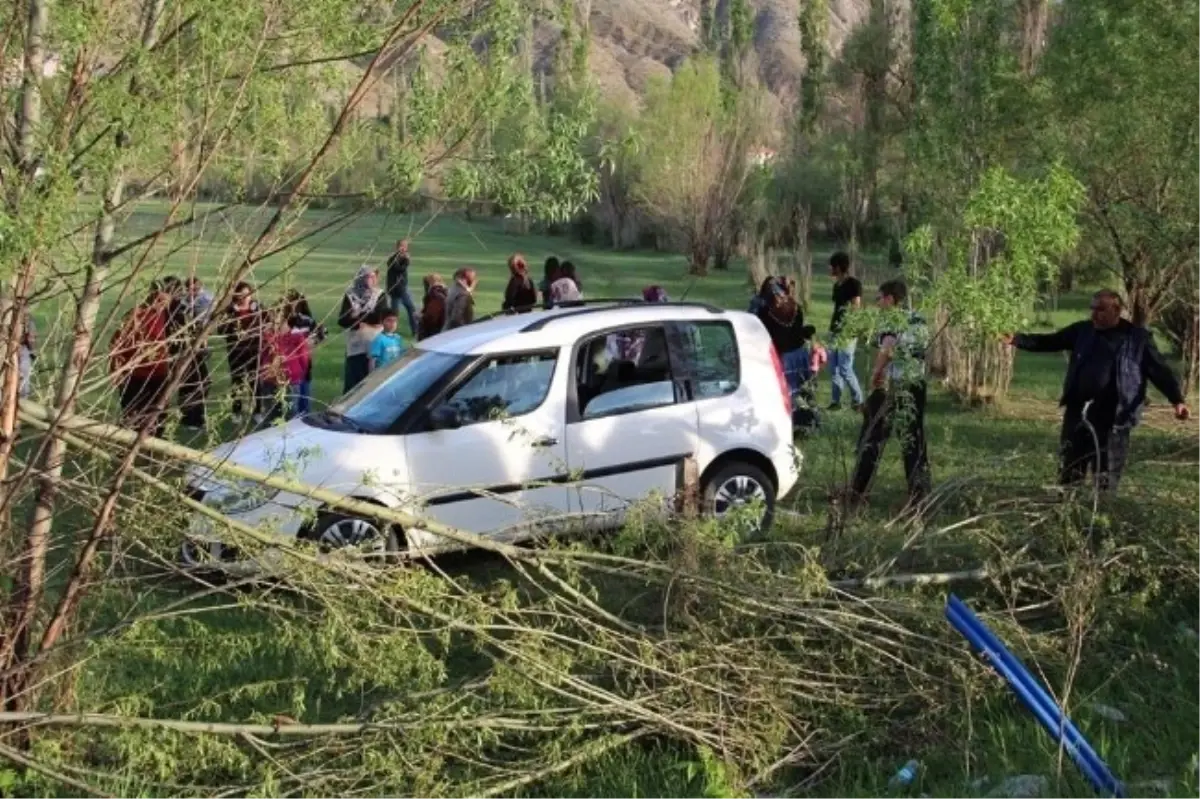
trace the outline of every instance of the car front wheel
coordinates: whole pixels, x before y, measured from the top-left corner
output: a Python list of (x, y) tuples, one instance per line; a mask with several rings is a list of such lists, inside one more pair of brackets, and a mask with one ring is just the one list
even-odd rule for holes
[(373, 519), (368, 519), (327, 511), (319, 514), (317, 520), (305, 536), (317, 544), (321, 551), (326, 552), (353, 547), (360, 551), (366, 561), (381, 563), (401, 552), (400, 538), (394, 527)]
[(757, 530), (768, 531), (773, 521), (776, 491), (772, 479), (761, 469), (746, 462), (731, 462), (720, 467), (706, 480), (703, 488), (704, 508), (705, 512), (720, 518), (757, 504), (762, 508), (762, 514), (757, 521)]

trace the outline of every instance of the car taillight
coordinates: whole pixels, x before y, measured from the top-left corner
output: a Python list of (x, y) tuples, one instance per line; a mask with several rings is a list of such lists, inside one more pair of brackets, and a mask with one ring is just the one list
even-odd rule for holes
[(783, 400), (785, 411), (790, 418), (793, 410), (792, 405), (791, 391), (785, 375), (781, 360), (777, 351), (773, 345), (770, 349), (772, 362), (776, 375)]

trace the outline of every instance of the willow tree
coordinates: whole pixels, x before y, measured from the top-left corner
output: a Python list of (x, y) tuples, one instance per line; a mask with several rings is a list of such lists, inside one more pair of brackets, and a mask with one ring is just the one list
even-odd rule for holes
[[(485, 132), (511, 110), (506, 99), (526, 90), (530, 78), (513, 64), (520, 21), (535, 11), (514, 0), (479, 6), (463, 0), (415, 0), (398, 4), (341, 0), (320, 4), (171, 0), (91, 4), (28, 0), (17, 4), (24, 24), (10, 26), (0, 38), (5, 74), (2, 128), (10, 145), (1, 154), (0, 267), (4, 360), (0, 368), (0, 473), (4, 481), (3, 631), (0, 635), (0, 698), (11, 710), (23, 707), (38, 695), (48, 658), (81, 623), (80, 609), (128, 502), (127, 484), (148, 431), (143, 429), (85, 496), (78, 495), (77, 471), (56, 421), (44, 434), (34, 430), (20, 460), (15, 462), (17, 353), (31, 304), (44, 323), (36, 390), (61, 419), (79, 411), (107, 415), (112, 393), (106, 374), (104, 348), (115, 322), (176, 253), (218, 220), (227, 233), (212, 286), (217, 308), (227, 303), (235, 284), (253, 273), (260, 279), (286, 273), (293, 263), (281, 255), (369, 209), (410, 195), (425, 181), (457, 186), (447, 175), (467, 156), (481, 186), (497, 185), (490, 174), (507, 166), (491, 156)], [(539, 149), (544, 180), (524, 183), (504, 199), (552, 218), (567, 218), (589, 198), (593, 178), (571, 150), (557, 119), (534, 115), (511, 148)], [(365, 104), (387, 70), (409, 63), (435, 28), (444, 44), (437, 80), (416, 80), (405, 100), (414, 111), (401, 136), (372, 117)], [(304, 217), (310, 203), (327, 198), (330, 176), (377, 151), (382, 143), (389, 162), (351, 208), (315, 225)], [(249, 175), (266, 184), (264, 207), (256, 210), (197, 204), (199, 186), (215, 176), (244, 187)], [(211, 331), (214, 322), (189, 334), (159, 404), (160, 410), (183, 379), (182, 366)], [(142, 202), (162, 192), (171, 198), (166, 205)], [(49, 580), (51, 562), (63, 576)]]
[[(755, 246), (769, 261), (768, 243), (781, 244), (794, 250), (792, 269), (798, 277), (799, 288), (806, 304), (811, 300), (812, 280), (812, 262), (809, 237), (814, 212), (832, 196), (830, 161), (819, 152), (823, 146), (824, 117), (829, 79), (827, 44), (829, 21), (829, 5), (827, 0), (807, 0), (802, 3), (797, 19), (800, 38), (800, 54), (806, 67), (800, 79), (799, 96), (788, 128), (787, 149), (772, 166), (772, 179), (766, 193), (767, 201), (763, 204), (762, 235)], [(752, 270), (752, 282), (759, 283), (762, 276)]]
[(753, 169), (752, 152), (763, 136), (765, 115), (761, 92), (751, 89), (736, 91), (730, 100), (725, 92), (719, 64), (709, 57), (700, 57), (681, 66), (670, 80), (657, 81), (648, 86), (644, 109), (636, 129), (640, 141), (635, 194), (648, 213), (682, 242), (693, 274), (704, 275), (726, 231), (727, 222), (738, 207)]
[(958, 218), (951, 224), (920, 226), (907, 237), (908, 269), (921, 304), (939, 311), (941, 330), (935, 332), (948, 350), (946, 380), (949, 389), (970, 402), (989, 401), (1006, 394), (1011, 377), (1011, 359), (1005, 358), (998, 342), (1004, 333), (1026, 327), (1039, 286), (1057, 279), (1058, 260), (1077, 245), (1079, 232), (1076, 220), (1082, 202), (1083, 188), (1070, 173), (1056, 166), (1039, 178), (1019, 178), (998, 167), (983, 174)]
[(1200, 142), (1200, 106), (1194, 86), (1179, 76), (1196, 74), (1200, 67), (1194, 32), (1199, 22), (1197, 4), (1183, 0), (1089, 0), (1061, 3), (1041, 66), (1048, 82), (1044, 138), (1088, 187), (1084, 216), (1086, 256), (1100, 265), (1109, 280), (1125, 291), (1134, 324), (1145, 325), (1154, 322), (1161, 312), (1181, 303), (1195, 315), (1196, 297), (1180, 289), (1186, 276), (1195, 273), (1200, 234), (1197, 213), (1200, 172), (1196, 155)]
[[(1051, 166), (1033, 138), (1036, 101), (1044, 87), (1022, 69), (1018, 16), (1011, 5), (980, 0), (921, 0), (912, 4), (911, 37), (911, 99), (905, 143), (909, 169), (906, 190), (909, 215), (936, 233), (929, 240), (930, 252), (919, 253), (920, 274), (912, 276), (928, 283), (960, 280), (962, 254), (953, 252), (947, 242), (958, 237), (955, 231), (969, 230), (962, 213), (988, 177), (1000, 170), (1018, 176), (1035, 175)], [(1003, 394), (1011, 368), (1011, 355), (997, 343), (975, 338), (968, 327), (951, 322), (951, 308), (929, 308), (934, 328), (939, 331), (930, 348), (930, 368), (936, 374), (950, 376), (955, 388), (968, 398), (979, 399), (981, 387), (990, 386), (989, 392)], [(984, 261), (997, 255), (996, 247), (971, 248), (968, 260), (977, 269), (991, 270)], [(1009, 224), (1023, 224), (1028, 220), (1012, 219)], [(1032, 305), (1033, 297), (1017, 294)], [(980, 367), (990, 374), (975, 375)]]

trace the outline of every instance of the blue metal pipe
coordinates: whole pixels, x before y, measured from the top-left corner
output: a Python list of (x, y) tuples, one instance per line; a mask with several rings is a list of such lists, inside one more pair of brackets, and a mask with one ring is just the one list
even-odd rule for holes
[(975, 647), (987, 655), (995, 668), (1004, 676), (1012, 688), (1057, 742), (1062, 745), (1087, 779), (1102, 793), (1121, 795), (1122, 787), (1103, 762), (1042, 686), (1023, 665), (966, 606), (955, 598), (955, 607), (947, 609), (948, 618), (960, 620), (957, 629), (965, 634)]
[(955, 609), (946, 611), (950, 621), (974, 647), (985, 655), (994, 669), (1008, 682), (1012, 690), (1056, 741), (1066, 750), (1085, 777), (1103, 793), (1106, 782), (1101, 769), (1097, 768), (1098, 759), (1087, 748), (1079, 746), (1077, 738), (1067, 731), (1056, 704), (1049, 700), (1039, 691), (1040, 685), (1031, 684), (1019, 661), (1015, 666), (1011, 660), (1002, 656), (1000, 651), (986, 631), (972, 625), (971, 620)]
[(1063, 747), (1084, 776), (1101, 794), (1124, 798), (1124, 787), (1042, 685), (973, 612), (970, 608), (952, 593), (948, 599), (945, 614), (948, 621), (990, 664), (1009, 684), (1011, 689), (1047, 731), (1055, 742)]

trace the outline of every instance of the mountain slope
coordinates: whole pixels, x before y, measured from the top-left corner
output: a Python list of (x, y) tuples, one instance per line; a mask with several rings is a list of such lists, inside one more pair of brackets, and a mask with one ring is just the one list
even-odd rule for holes
[[(590, 69), (605, 96), (618, 100), (633, 100), (642, 93), (647, 76), (669, 72), (700, 47), (700, 0), (591, 0), (590, 25), (591, 44)], [(804, 0), (749, 0), (754, 19), (753, 52), (750, 60), (760, 82), (786, 107), (794, 101), (804, 69), (797, 18)], [(832, 55), (838, 53), (848, 34), (866, 18), (871, 0), (827, 0), (830, 14), (826, 47)], [(716, 19), (721, 20), (726, 12), (723, 0), (716, 8)], [(546, 36), (547, 46), (552, 48), (555, 37)]]

